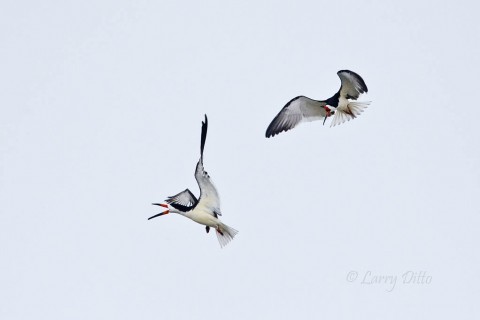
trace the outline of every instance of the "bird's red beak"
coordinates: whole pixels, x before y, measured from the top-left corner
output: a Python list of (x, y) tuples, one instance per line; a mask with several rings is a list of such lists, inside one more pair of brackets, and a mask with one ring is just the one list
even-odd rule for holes
[[(149, 220), (159, 216), (165, 215), (169, 213), (171, 211), (167, 210), (155, 215), (147, 219)], [(168, 205), (166, 204), (153, 203), (152, 205), (156, 205), (166, 208), (168, 208)]]

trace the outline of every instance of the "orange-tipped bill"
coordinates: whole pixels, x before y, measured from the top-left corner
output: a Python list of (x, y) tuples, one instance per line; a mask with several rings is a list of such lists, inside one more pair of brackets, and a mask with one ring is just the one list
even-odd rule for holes
[[(150, 217), (150, 218), (147, 219), (149, 220), (159, 216), (165, 215), (169, 213), (169, 210), (167, 210), (163, 211), (163, 212)], [(153, 203), (153, 205), (157, 205), (165, 208), (168, 208), (168, 205), (165, 204)]]

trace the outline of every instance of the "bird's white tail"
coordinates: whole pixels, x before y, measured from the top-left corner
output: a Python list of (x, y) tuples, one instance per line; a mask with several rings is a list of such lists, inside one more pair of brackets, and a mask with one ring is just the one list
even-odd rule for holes
[(371, 102), (370, 101), (366, 102), (362, 102), (352, 101), (353, 102), (349, 102), (347, 106), (342, 108), (336, 108), (334, 118), (330, 126), (331, 127), (338, 125), (355, 118), (361, 114), (368, 106)]
[(226, 245), (233, 239), (238, 232), (238, 231), (222, 223), (221, 223), (220, 227), (220, 231), (216, 230), (216, 234), (221, 247), (223, 248)]

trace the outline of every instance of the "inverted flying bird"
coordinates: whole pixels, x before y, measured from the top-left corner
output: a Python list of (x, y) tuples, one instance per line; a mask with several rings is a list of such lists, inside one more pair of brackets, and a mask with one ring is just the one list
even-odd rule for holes
[(354, 72), (347, 70), (341, 70), (336, 73), (340, 78), (341, 82), (341, 86), (338, 92), (333, 96), (326, 100), (316, 100), (303, 96), (298, 96), (289, 101), (272, 121), (266, 131), (266, 138), (275, 136), (283, 131), (287, 131), (292, 129), (302, 122), (308, 122), (323, 119), (324, 124), (328, 117), (334, 116), (331, 126), (332, 127), (355, 118), (361, 114), (371, 102), (359, 102), (351, 100), (357, 100), (360, 94), (368, 92), (367, 86), (362, 78)]
[(198, 200), (192, 192), (188, 189), (166, 199), (166, 204), (160, 203), (153, 203), (153, 205), (157, 205), (168, 209), (147, 219), (148, 220), (171, 212), (182, 215), (198, 223), (206, 226), (206, 232), (208, 233), (211, 227), (215, 229), (221, 247), (225, 246), (234, 238), (238, 231), (228, 226), (219, 220), (217, 216), (221, 216), (220, 203), (219, 195), (208, 174), (204, 169), (203, 164), (203, 152), (206, 139), (208, 124), (207, 116), (205, 114), (205, 120), (202, 124), (201, 139), (200, 158), (196, 166), (195, 175), (200, 191), (200, 196)]

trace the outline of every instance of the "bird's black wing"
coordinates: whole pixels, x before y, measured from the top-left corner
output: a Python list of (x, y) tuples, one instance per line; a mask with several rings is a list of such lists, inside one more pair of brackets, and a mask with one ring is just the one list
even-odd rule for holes
[(201, 140), (201, 148), (200, 146), (201, 155), (200, 159), (203, 160), (203, 153), (206, 139), (208, 126), (208, 120), (206, 114), (205, 115), (205, 121), (202, 122)]
[(341, 78), (341, 87), (339, 91), (340, 96), (344, 97), (347, 99), (357, 100), (360, 94), (368, 92), (368, 89), (363, 79), (356, 73), (352, 71), (348, 70), (341, 70), (336, 73)]
[(287, 131), (296, 127), (299, 123), (323, 119), (325, 118), (327, 114), (325, 108), (322, 108), (327, 104), (323, 101), (317, 101), (304, 96), (298, 96), (289, 101), (282, 109), (273, 120), (268, 127), (266, 131), (266, 137), (268, 138), (277, 135), (283, 131)]
[(196, 205), (199, 201), (197, 199), (189, 189), (185, 189), (185, 190), (173, 196), (166, 198), (166, 202), (175, 208), (179, 210), (184, 212), (192, 210)]
[(205, 121), (202, 122), (201, 139), (201, 155), (196, 167), (195, 173), (195, 177), (199, 186), (200, 192), (200, 196), (199, 201), (204, 201), (205, 204), (212, 210), (211, 214), (216, 217), (216, 215), (221, 215), (220, 204), (220, 199), (217, 191), (209, 175), (205, 170), (203, 164), (203, 153), (207, 134), (208, 124), (208, 120), (205, 114)]
[[(360, 94), (368, 92), (368, 89), (363, 79), (357, 73), (347, 70), (342, 70), (337, 73), (341, 80), (341, 85), (340, 89), (336, 95), (341, 98), (353, 100), (357, 100)], [(339, 105), (335, 113), (331, 126), (332, 127), (353, 119), (360, 115), (368, 106), (370, 103), (369, 101), (365, 102), (350, 101), (346, 104)]]

